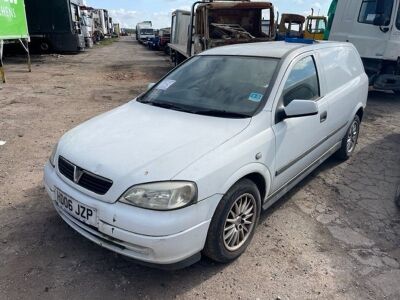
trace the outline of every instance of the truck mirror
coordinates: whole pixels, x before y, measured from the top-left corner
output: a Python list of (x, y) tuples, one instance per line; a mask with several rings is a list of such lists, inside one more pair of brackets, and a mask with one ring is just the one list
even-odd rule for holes
[(385, 14), (377, 14), (373, 22), (374, 25), (377, 26), (385, 26), (386, 24), (386, 19), (384, 15)]

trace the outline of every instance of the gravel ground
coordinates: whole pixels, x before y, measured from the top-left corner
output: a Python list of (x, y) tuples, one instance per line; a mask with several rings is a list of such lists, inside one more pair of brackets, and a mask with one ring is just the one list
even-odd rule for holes
[(6, 145), (0, 145), (0, 299), (80, 299), (84, 298), (211, 299), (400, 299), (400, 212), (396, 207), (394, 199), (400, 179), (400, 99), (389, 93), (371, 92), (359, 144), (355, 156), (347, 162), (340, 164), (331, 158), (271, 209), (263, 214), (252, 244), (241, 258), (228, 265), (215, 264), (206, 259), (184, 270), (169, 272), (139, 266), (122, 257), (95, 245), (70, 229), (57, 215), (44, 190), (42, 182), (42, 170), (54, 144), (65, 131), (98, 114), (124, 103), (146, 89), (147, 83), (156, 81), (172, 67), (163, 53), (150, 52), (129, 38), (123, 38), (109, 46), (96, 48), (79, 55), (45, 56), (33, 56), (33, 73), (27, 73), (22, 58), (5, 58), (8, 83), (0, 86), (0, 141), (6, 141)]

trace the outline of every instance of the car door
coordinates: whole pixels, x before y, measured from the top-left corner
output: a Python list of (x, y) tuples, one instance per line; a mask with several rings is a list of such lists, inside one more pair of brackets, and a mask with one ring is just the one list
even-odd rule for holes
[[(275, 134), (276, 144), (275, 169), (274, 179), (272, 187), (272, 192), (276, 191), (295, 177), (321, 156), (326, 151), (326, 147), (323, 143), (324, 138), (328, 135), (329, 130), (327, 121), (329, 104), (321, 95), (320, 80), (314, 55), (311, 51), (300, 56), (293, 60), (285, 74), (278, 90), (277, 96), (275, 99), (276, 104), (275, 111), (275, 121), (272, 127)], [(317, 102), (318, 110), (318, 115), (310, 116), (282, 119), (279, 116), (281, 111), (293, 100), (312, 100)]]

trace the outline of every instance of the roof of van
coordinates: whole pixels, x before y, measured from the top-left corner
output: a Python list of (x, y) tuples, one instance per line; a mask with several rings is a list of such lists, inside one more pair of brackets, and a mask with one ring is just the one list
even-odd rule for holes
[(281, 41), (274, 41), (272, 42), (250, 43), (242, 44), (238, 44), (214, 48), (203, 52), (199, 55), (226, 55), (249, 56), (269, 57), (276, 58), (281, 58), (293, 51), (303, 48), (305, 48), (301, 50), (307, 51), (322, 48), (323, 46), (335, 44), (336, 45), (340, 44), (342, 45), (346, 43), (331, 42), (327, 41), (319, 41), (313, 44), (297, 43)]

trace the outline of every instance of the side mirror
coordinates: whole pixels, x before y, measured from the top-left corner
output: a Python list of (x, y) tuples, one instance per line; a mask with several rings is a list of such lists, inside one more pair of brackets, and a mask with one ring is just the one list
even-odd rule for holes
[(157, 83), (149, 83), (147, 89), (149, 90)]
[(284, 113), (285, 111), (286, 118), (293, 118), (310, 116), (317, 115), (318, 113), (318, 107), (316, 102), (311, 100), (292, 100), (289, 105), (284, 108)]

